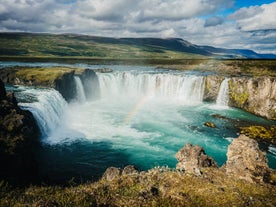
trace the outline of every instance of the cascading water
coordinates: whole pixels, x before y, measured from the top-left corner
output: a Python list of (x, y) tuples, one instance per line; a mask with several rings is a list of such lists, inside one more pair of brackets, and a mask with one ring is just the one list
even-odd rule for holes
[(220, 88), (216, 101), (216, 105), (219, 106), (224, 106), (222, 107), (228, 106), (229, 98), (229, 87), (228, 83), (229, 79), (227, 78), (223, 80), (220, 86)]
[(203, 98), (204, 86), (205, 78), (202, 76), (189, 76), (169, 74), (148, 74), (140, 73), (122, 72), (117, 73), (99, 74), (99, 78), (100, 88), (102, 98), (113, 97), (117, 97), (121, 96), (129, 98), (134, 98), (146, 96), (157, 98), (165, 98), (169, 100), (178, 100), (184, 103), (189, 104), (201, 103)]
[(66, 102), (60, 94), (59, 92), (53, 89), (37, 89), (39, 88), (33, 89), (27, 88), (21, 92), (21, 96), (25, 96), (23, 95), (30, 96), (34, 96), (38, 100), (37, 101), (29, 103), (19, 103), (19, 106), (32, 112), (32, 113), (37, 121), (39, 126), (42, 133), (42, 136), (45, 137), (49, 136), (60, 124), (62, 119), (62, 116), (67, 106)]
[(82, 103), (86, 101), (86, 98), (84, 88), (81, 80), (79, 76), (74, 76), (74, 80), (76, 85), (76, 92), (77, 98), (76, 96), (77, 101), (81, 102)]
[[(41, 174), (54, 182), (61, 180), (65, 182), (73, 177), (81, 181), (90, 180), (92, 176), (101, 176), (108, 166), (122, 167), (129, 164), (134, 164), (142, 170), (146, 170), (159, 165), (172, 167), (176, 165), (175, 153), (187, 143), (203, 146), (207, 154), (213, 157), (220, 166), (226, 161), (227, 146), (237, 135), (233, 125), (229, 120), (236, 119), (255, 121), (263, 124), (267, 121), (239, 110), (211, 107), (202, 101), (204, 92), (205, 78), (200, 75), (189, 75), (181, 72), (161, 71), (152, 68), (143, 70), (138, 68), (134, 71), (132, 66), (109, 66), (114, 69), (112, 73), (97, 73), (98, 77), (101, 97), (94, 101), (84, 101), (84, 105), (73, 102), (67, 105), (62, 97), (57, 91), (48, 89), (27, 89), (21, 93), (29, 93), (28, 101), (33, 103), (19, 103), (23, 107), (29, 109), (35, 116), (45, 137), (43, 148), (38, 154), (38, 161)], [(228, 80), (224, 80), (220, 88), (220, 99), (224, 100), (228, 93), (227, 84)], [(82, 85), (77, 76), (76, 79), (78, 101), (85, 100), (82, 94)], [(276, 160), (273, 147), (268, 148), (274, 169)], [(214, 122), (218, 128), (214, 129), (204, 126), (207, 121)], [(217, 119), (215, 113), (231, 118), (229, 119)], [(219, 105), (223, 104), (227, 105), (226, 101), (218, 101)]]

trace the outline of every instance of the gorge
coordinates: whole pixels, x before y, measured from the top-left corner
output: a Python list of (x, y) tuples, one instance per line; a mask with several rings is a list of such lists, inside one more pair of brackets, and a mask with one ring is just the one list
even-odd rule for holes
[[(157, 69), (153, 67), (137, 66), (101, 66), (111, 68), (108, 73), (94, 72), (100, 66), (92, 65), (77, 65), (89, 69), (76, 70), (71, 68), (76, 65), (70, 65), (63, 74), (53, 82), (36, 83), (35, 78), (15, 77), (11, 69), (6, 74), (5, 69), (1, 69), (1, 79), (5, 82), (13, 85), (6, 85), (6, 89), (14, 92), (21, 108), (31, 111), (40, 127), (42, 147), (36, 153), (42, 179), (55, 183), (63, 182), (73, 177), (80, 181), (99, 177), (107, 167), (112, 166), (122, 167), (128, 164), (133, 164), (144, 170), (157, 166), (165, 166), (174, 167), (176, 163), (174, 154), (187, 142), (203, 146), (208, 154), (212, 156), (220, 166), (226, 161), (226, 151), (228, 146), (237, 135), (238, 131), (233, 120), (237, 120), (242, 124), (275, 125), (275, 99), (276, 95), (275, 78), (263, 77), (257, 79), (248, 77), (225, 77), (211, 73), (203, 73), (199, 71), (174, 71), (167, 69)], [(268, 154), (270, 168), (276, 168), (275, 144), (264, 146)], [(203, 125), (208, 121), (214, 122), (217, 127), (212, 129)], [(269, 119), (264, 119), (231, 107), (236, 107)], [(216, 113), (229, 119), (217, 119)], [(29, 67), (42, 66), (38, 64), (29, 64)], [(46, 67), (59, 66), (66, 66), (50, 64)], [(257, 94), (268, 94), (265, 97)], [(14, 86), (14, 84), (21, 84), (21, 86)], [(35, 67), (31, 70), (40, 70)]]

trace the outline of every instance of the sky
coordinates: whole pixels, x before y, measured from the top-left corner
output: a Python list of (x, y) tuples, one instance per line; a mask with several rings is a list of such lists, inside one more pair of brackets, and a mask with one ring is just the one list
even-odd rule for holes
[(218, 47), (229, 48), (250, 49), (260, 53), (272, 53), (276, 54), (276, 1), (264, 0), (0, 0), (0, 32), (28, 32), (51, 33), (67, 33), (86, 34), (96, 36), (119, 37), (136, 37), (181, 38), (197, 45), (208, 45)]

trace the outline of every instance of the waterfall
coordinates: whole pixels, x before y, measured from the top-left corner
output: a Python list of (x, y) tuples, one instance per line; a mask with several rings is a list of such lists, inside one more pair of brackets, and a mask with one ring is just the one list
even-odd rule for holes
[(66, 101), (62, 97), (59, 92), (53, 89), (31, 89), (25, 88), (27, 89), (21, 92), (20, 93), (27, 96), (35, 96), (37, 100), (35, 102), (27, 103), (19, 103), (19, 106), (24, 109), (31, 111), (35, 118), (38, 124), (41, 131), (43, 137), (49, 136), (51, 132), (55, 129), (60, 125), (62, 116), (65, 109), (67, 105)]
[(217, 97), (216, 104), (218, 106), (228, 106), (229, 98), (229, 88), (228, 83), (229, 79), (227, 78), (225, 79), (224, 79), (220, 86), (219, 93)]
[(81, 80), (79, 76), (74, 76), (74, 80), (76, 84), (76, 93), (77, 97), (76, 97), (78, 101), (82, 103), (86, 101), (86, 98), (84, 88)]
[(100, 89), (102, 98), (115, 98), (122, 97), (133, 98), (142, 97), (146, 95), (157, 98), (165, 98), (169, 100), (179, 100), (185, 103), (201, 103), (203, 98), (205, 78), (201, 76), (180, 75), (174, 74), (153, 74), (145, 73), (123, 72), (117, 72), (113, 73), (98, 74)]

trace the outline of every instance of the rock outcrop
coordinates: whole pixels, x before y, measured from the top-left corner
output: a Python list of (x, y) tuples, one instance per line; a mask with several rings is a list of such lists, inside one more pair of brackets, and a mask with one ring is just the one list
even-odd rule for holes
[(129, 165), (123, 168), (123, 169), (115, 167), (111, 167), (107, 168), (105, 172), (102, 177), (102, 179), (109, 181), (120, 178), (122, 176), (134, 175), (138, 175), (139, 173), (138, 169), (133, 165)]
[(201, 168), (208, 167), (217, 167), (217, 165), (213, 158), (207, 156), (203, 148), (199, 146), (194, 146), (189, 143), (187, 143), (184, 147), (177, 152), (176, 157), (179, 162), (176, 166), (176, 169), (185, 171), (185, 173), (200, 175), (201, 175)]
[(99, 86), (99, 82), (98, 77), (94, 71), (89, 69), (85, 69), (80, 75), (80, 78), (82, 82), (84, 89), (85, 94), (87, 99), (89, 100), (93, 100), (98, 98), (100, 94)]
[(0, 75), (0, 79), (5, 83), (16, 85), (32, 86), (36, 86), (49, 87), (53, 88), (60, 92), (60, 93), (67, 102), (69, 102), (75, 99), (77, 91), (74, 76), (79, 76), (82, 82), (84, 88), (85, 94), (87, 99), (97, 98), (99, 95), (99, 84), (98, 79), (96, 73), (92, 70), (88, 69), (68, 68), (63, 67), (49, 68), (30, 68), (15, 67), (9, 68), (1, 69)]
[(224, 78), (223, 76), (215, 75), (210, 75), (205, 78), (205, 88), (204, 93), (203, 100), (209, 102), (215, 102), (219, 92), (220, 86)]
[(17, 102), (12, 92), (7, 94), (3, 83), (0, 79), (0, 164), (1, 166), (0, 177), (10, 178), (12, 183), (14, 178), (19, 179), (24, 179), (24, 175), (29, 178), (29, 171), (34, 172), (33, 165), (33, 156), (32, 151), (35, 145), (37, 144), (40, 134), (38, 126), (32, 114), (28, 111), (22, 110), (18, 107)]
[(229, 105), (233, 107), (239, 108), (254, 114), (270, 119), (276, 119), (276, 77), (247, 78), (249, 77), (234, 77), (229, 80)]
[(266, 181), (269, 176), (269, 167), (268, 169), (266, 154), (260, 150), (257, 141), (251, 139), (244, 135), (240, 135), (237, 139), (234, 139), (232, 143), (229, 145), (227, 155), (227, 161), (225, 167), (227, 174), (237, 177), (237, 178), (246, 180), (250, 182), (261, 181)]

